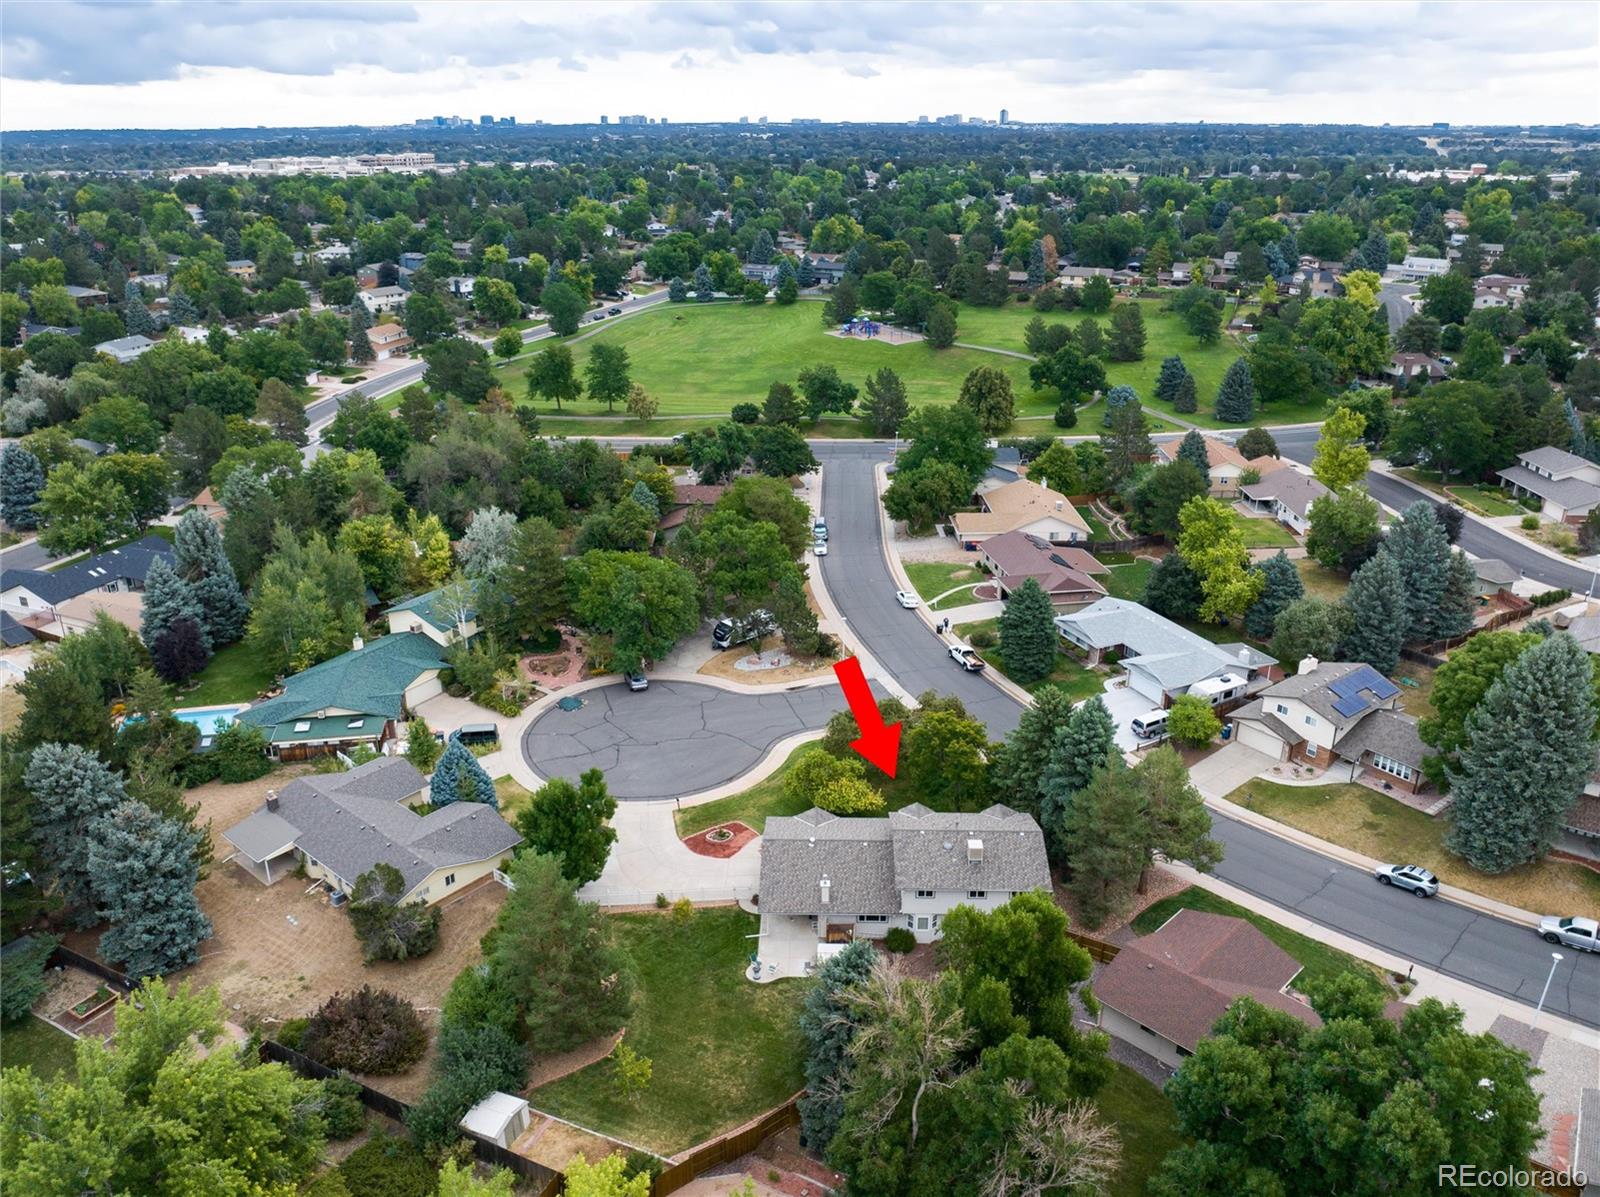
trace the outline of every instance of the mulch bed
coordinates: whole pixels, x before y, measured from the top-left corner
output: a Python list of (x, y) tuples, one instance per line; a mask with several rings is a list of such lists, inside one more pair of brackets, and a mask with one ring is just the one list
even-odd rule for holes
[[(757, 831), (742, 822), (734, 821), (704, 831), (683, 839), (684, 845), (697, 854), (714, 858), (725, 858), (732, 857), (751, 841), (757, 838)], [(732, 838), (719, 843), (708, 838), (718, 831), (732, 832)]]

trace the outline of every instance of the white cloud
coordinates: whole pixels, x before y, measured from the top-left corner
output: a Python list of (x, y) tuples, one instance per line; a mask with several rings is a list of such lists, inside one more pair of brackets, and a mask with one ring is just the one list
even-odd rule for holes
[[(1600, 5), (1555, 3), (1037, 4), (941, 2), (923, 4), (712, 2), (572, 4), (476, 3), (66, 3), (8, 5), (0, 52), (7, 129), (385, 123), (440, 112), (496, 112), (558, 123), (595, 120), (601, 112), (648, 111), (679, 121), (730, 119), (744, 113), (895, 121), (952, 111), (993, 115), (1002, 105), (1023, 120), (1545, 123), (1600, 122), (1600, 91), (1595, 87)], [(555, 69), (585, 72), (581, 87), (548, 87)]]

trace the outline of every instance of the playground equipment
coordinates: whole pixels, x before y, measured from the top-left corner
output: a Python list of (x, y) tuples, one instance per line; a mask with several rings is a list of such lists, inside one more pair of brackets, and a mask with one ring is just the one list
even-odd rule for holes
[(840, 326), (841, 335), (865, 337), (869, 338), (877, 336), (882, 331), (879, 323), (866, 318), (852, 317)]

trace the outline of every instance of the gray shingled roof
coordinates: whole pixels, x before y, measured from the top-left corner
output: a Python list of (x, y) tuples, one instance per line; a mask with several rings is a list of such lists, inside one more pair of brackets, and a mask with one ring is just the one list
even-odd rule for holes
[(1419, 769), (1428, 750), (1420, 739), (1415, 718), (1396, 711), (1380, 710), (1369, 714), (1335, 744), (1334, 751), (1345, 759), (1358, 760), (1364, 752), (1370, 751)]
[[(798, 816), (769, 818), (763, 839), (760, 882), (761, 910), (780, 915), (814, 914), (822, 910), (820, 881), (829, 879), (829, 909), (842, 915), (899, 913), (902, 891), (921, 889), (1020, 892), (1050, 885), (1042, 833), (1033, 819), (997, 803), (981, 813), (941, 814), (915, 803), (884, 818), (842, 818), (814, 808)], [(969, 838), (983, 840), (983, 861), (974, 864), (967, 859)]]
[(406, 759), (382, 757), (343, 774), (309, 775), (290, 782), (278, 796), (278, 811), (259, 810), (224, 833), (226, 838), (248, 857), (268, 848), (281, 831), (279, 823), (295, 831), (294, 845), (350, 884), (381, 861), (400, 870), (408, 893), (436, 869), (489, 859), (511, 849), (522, 839), (492, 806), (458, 801), (422, 817), (404, 803), (421, 795), (426, 780)]
[(1258, 502), (1275, 501), (1281, 503), (1302, 518), (1306, 517), (1313, 502), (1331, 492), (1320, 481), (1288, 466), (1284, 466), (1265, 475), (1257, 482), (1241, 486), (1241, 492), (1245, 497)]
[(54, 605), (81, 594), (100, 589), (114, 582), (136, 581), (143, 583), (154, 560), (160, 556), (170, 563), (175, 560), (175, 550), (170, 542), (153, 533), (136, 541), (51, 571), (25, 569), (7, 570), (0, 581), (0, 588), (24, 587), (45, 602)]
[(1251, 648), (1247, 658), (1240, 656), (1240, 646), (1219, 646), (1135, 602), (1107, 596), (1078, 611), (1054, 617), (1058, 630), (1075, 629), (1091, 647), (1102, 649), (1124, 646), (1130, 655), (1123, 657), (1123, 667), (1143, 670), (1167, 690), (1181, 689), (1230, 669), (1242, 671), (1276, 663), (1274, 659)]
[(1507, 482), (1564, 508), (1590, 507), (1600, 501), (1600, 487), (1577, 478), (1556, 479), (1548, 478), (1521, 465), (1515, 465), (1498, 471), (1498, 475)]
[(1261, 697), (1269, 709), (1273, 698), (1296, 698), (1335, 726), (1342, 726), (1358, 720), (1365, 711), (1349, 716), (1339, 714), (1334, 705), (1338, 698), (1329, 688), (1333, 682), (1357, 670), (1370, 667), (1362, 662), (1319, 662), (1312, 671), (1284, 679), (1263, 691)]
[(1519, 461), (1530, 468), (1558, 473), (1582, 469), (1595, 464), (1568, 451), (1547, 444), (1518, 454)]

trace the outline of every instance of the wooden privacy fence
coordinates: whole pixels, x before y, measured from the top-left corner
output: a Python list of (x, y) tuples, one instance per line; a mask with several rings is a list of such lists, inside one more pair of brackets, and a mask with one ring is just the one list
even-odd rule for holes
[(1117, 540), (1089, 541), (1086, 546), (1068, 545), (1059, 547), (1083, 547), (1093, 554), (1105, 552), (1127, 552), (1157, 544), (1165, 543), (1164, 538), (1158, 535), (1143, 535)]
[(98, 977), (126, 993), (130, 992), (137, 987), (137, 982), (127, 976), (92, 958), (58, 944), (47, 959), (47, 967), (74, 967)]
[(769, 1136), (799, 1123), (798, 1101), (802, 1091), (780, 1106), (723, 1136), (710, 1140), (693, 1149), (655, 1177), (651, 1190), (652, 1197), (663, 1197), (683, 1187), (711, 1168), (732, 1161), (752, 1151)]
[(1116, 944), (1077, 932), (1069, 929), (1067, 933), (1072, 940), (1082, 946), (1097, 963), (1108, 963), (1115, 959), (1121, 950)]
[[(461, 1136), (472, 1144), (475, 1157), (491, 1166), (507, 1168), (522, 1178), (535, 1182), (537, 1197), (555, 1197), (564, 1190), (564, 1176), (542, 1164), (515, 1153), (491, 1141), (462, 1131)], [(285, 1064), (300, 1075), (314, 1079), (330, 1079), (344, 1074), (274, 1040), (266, 1039), (261, 1042), (259, 1052), (261, 1060)], [(395, 1121), (403, 1122), (411, 1107), (407, 1103), (348, 1077), (359, 1087), (358, 1098), (365, 1106)]]

